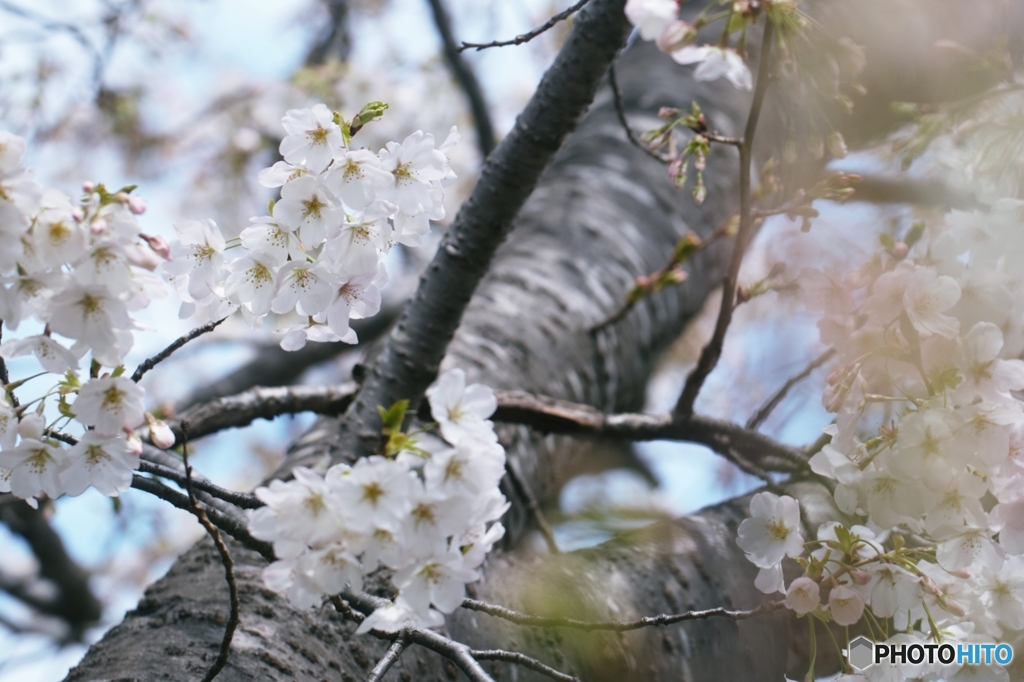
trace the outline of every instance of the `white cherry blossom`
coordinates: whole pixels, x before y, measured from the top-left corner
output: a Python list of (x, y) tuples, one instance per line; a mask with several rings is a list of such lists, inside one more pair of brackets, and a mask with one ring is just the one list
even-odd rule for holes
[(464, 437), (470, 434), (493, 434), (493, 423), (488, 419), (497, 408), (497, 401), (492, 390), (481, 384), (472, 384), (466, 387), (466, 375), (462, 369), (456, 368), (442, 374), (437, 381), (426, 393), (433, 417), (438, 423), (442, 434), (447, 441), (455, 445)]
[(788, 496), (780, 497), (770, 492), (761, 492), (753, 496), (750, 507), (752, 517), (744, 520), (740, 525), (737, 543), (747, 554), (752, 563), (761, 568), (766, 568), (776, 565), (786, 556), (795, 557), (803, 553), (803, 539), (800, 528), (799, 506), (796, 500)]
[(135, 383), (126, 377), (109, 377), (105, 378), (90, 379), (79, 391), (78, 396), (72, 406), (76, 418), (85, 425), (94, 427), (98, 435), (114, 436), (124, 429), (131, 429), (143, 423), (145, 410), (143, 404), (144, 390)]
[(128, 489), (131, 485), (132, 471), (138, 467), (140, 457), (128, 444), (123, 435), (113, 436), (105, 436), (96, 431), (87, 431), (76, 444), (67, 453), (67, 466), (60, 474), (60, 483), (65, 494), (76, 497), (91, 485), (101, 493), (108, 496), (116, 496)]
[(313, 173), (321, 173), (331, 162), (335, 155), (341, 151), (343, 141), (340, 126), (334, 122), (334, 114), (323, 104), (316, 104), (310, 109), (290, 109), (281, 121), (288, 135), (282, 139), (279, 151), (286, 161), (292, 164), (301, 164)]

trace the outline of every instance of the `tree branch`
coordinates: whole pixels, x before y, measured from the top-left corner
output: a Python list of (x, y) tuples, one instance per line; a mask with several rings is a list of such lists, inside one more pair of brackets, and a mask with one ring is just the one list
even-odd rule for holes
[(510, 40), (502, 41), (495, 41), (481, 44), (464, 42), (458, 49), (459, 53), (468, 49), (481, 50), (496, 47), (519, 45), (530, 41), (549, 30), (584, 7), (591, 0), (580, 0), (576, 4), (553, 16), (541, 26), (527, 33), (521, 34)]
[(757, 81), (740, 149), (740, 224), (728, 272), (724, 281), (721, 306), (712, 339), (703, 349), (697, 364), (687, 379), (675, 409), (676, 414), (692, 414), (695, 402), (705, 380), (714, 368), (720, 356), (735, 305), (735, 300), (739, 271), (752, 229), (753, 219), (751, 212), (751, 171), (754, 137), (769, 83), (774, 24), (766, 17)]
[(747, 421), (745, 428), (749, 430), (756, 430), (786, 396), (791, 388), (805, 379), (812, 373), (831, 359), (835, 354), (835, 349), (829, 349), (814, 360), (801, 372), (789, 378), (781, 388), (763, 404), (761, 408)]
[(649, 627), (660, 627), (687, 621), (719, 617), (740, 621), (776, 611), (784, 607), (784, 602), (780, 601), (769, 602), (750, 610), (731, 610), (721, 607), (675, 614), (664, 614), (627, 621), (585, 621), (569, 618), (535, 616), (515, 611), (504, 607), (467, 598), (463, 600), (462, 607), (471, 610), (488, 614), (520, 625), (538, 627), (561, 627), (587, 631), (598, 631), (602, 630), (622, 632)]
[(143, 375), (183, 346), (196, 338), (212, 331), (227, 319), (227, 316), (218, 320), (210, 322), (197, 328), (178, 338), (159, 353), (149, 358), (139, 365), (131, 377), (132, 381), (136, 382), (140, 381)]
[(445, 60), (468, 100), (475, 126), (477, 141), (482, 157), (486, 159), (495, 147), (496, 141), (490, 114), (482, 90), (474, 72), (462, 57), (453, 36), (450, 17), (442, 0), (428, 0), (434, 19), (437, 30), (442, 42)]
[[(213, 508), (207, 508), (206, 513), (208, 518), (216, 527), (225, 532), (246, 547), (262, 555), (269, 563), (276, 560), (272, 544), (255, 538), (249, 533), (247, 524)], [(134, 473), (131, 487), (147, 492), (169, 503), (174, 507), (195, 514), (188, 496), (154, 479)]]
[(479, 282), (489, 268), (494, 252), (508, 234), (516, 215), (536, 185), (544, 168), (592, 101), (599, 82), (630, 28), (623, 11), (623, 0), (595, 0), (582, 11), (569, 38), (510, 133), (487, 159), (477, 184), (443, 240), (412, 301), (408, 305), (345, 418), (346, 427), (337, 450), (350, 458), (373, 451), (379, 436), (380, 419), (376, 406), (393, 404), (397, 399), (413, 399), (413, 409), (436, 374), (446, 349)]
[(255, 388), (236, 395), (220, 398), (190, 408), (175, 418), (165, 420), (175, 434), (176, 444), (182, 442), (181, 423), (188, 421), (190, 438), (197, 438), (228, 429), (246, 426), (257, 419), (272, 419), (278, 416), (303, 412), (312, 412), (325, 415), (340, 415), (350, 404), (357, 390), (356, 384), (351, 382), (338, 386), (313, 387), (309, 386), (296, 386), (276, 388)]
[(188, 461), (187, 427), (182, 446), (182, 454), (185, 471), (185, 483), (191, 510), (211, 538), (219, 554), (224, 567), (225, 577), (229, 592), (229, 614), (218, 656), (200, 682), (212, 682), (223, 669), (227, 662), (234, 633), (239, 623), (239, 600), (233, 562), (229, 551), (218, 530), (211, 522), (202, 506), (197, 501), (193, 487), (192, 469)]
[(388, 671), (397, 661), (408, 645), (409, 641), (409, 635), (406, 630), (402, 630), (399, 635), (388, 649), (384, 656), (371, 671), (366, 682), (380, 682)]
[(580, 682), (579, 678), (573, 675), (568, 675), (546, 665), (536, 659), (522, 653), (497, 649), (495, 650), (471, 650), (469, 655), (478, 660), (495, 660), (508, 662), (525, 667), (560, 682)]

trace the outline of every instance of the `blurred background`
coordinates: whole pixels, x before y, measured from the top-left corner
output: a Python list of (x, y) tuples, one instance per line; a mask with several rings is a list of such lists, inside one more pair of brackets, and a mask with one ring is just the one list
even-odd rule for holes
[[(140, 219), (145, 232), (171, 238), (176, 220), (209, 218), (236, 235), (273, 195), (256, 182), (256, 172), (276, 161), (283, 112), (320, 101), (350, 117), (371, 99), (391, 104), (383, 119), (360, 132), (359, 143), (375, 149), (421, 128), (443, 139), (453, 124), (464, 133), (451, 161), (461, 180), (447, 193), (448, 218), (437, 225), (427, 246), (393, 251), (383, 317), (401, 305), (475, 178), (483, 159), (466, 97), (446, 61), (428, 0), (126, 0), (0, 0), (0, 127), (28, 139), (27, 162), (42, 184), (75, 196), (83, 179), (114, 187), (133, 183), (150, 208)], [(165, 572), (173, 558), (203, 534), (195, 519), (133, 489), (114, 501), (93, 492), (58, 500), (30, 518), (0, 501), (0, 682), (60, 680), (94, 640), (136, 603), (144, 586)], [(637, 465), (577, 477), (564, 488), (558, 509), (548, 510), (564, 549), (591, 545), (662, 516), (684, 514), (755, 488), (758, 483), (703, 447), (674, 443), (636, 445)], [(744, 422), (785, 382), (822, 353), (814, 321), (783, 289), (756, 298), (740, 307), (722, 359), (696, 406), (703, 414)], [(856, 263), (876, 245), (879, 232), (900, 230), (915, 217), (912, 209), (817, 202), (822, 214), (809, 234), (783, 216), (766, 221), (744, 266), (741, 285), (766, 277), (780, 261), (793, 276), (803, 268)], [(151, 372), (144, 381), (150, 408), (169, 412), (238, 384), (235, 371), (256, 359), (274, 356), (277, 341), (232, 319)], [(461, 57), (476, 75), (498, 139), (508, 130), (572, 25), (569, 20), (524, 45), (463, 52)], [(248, 490), (274, 468), (285, 448), (313, 419), (295, 416), (216, 436), (196, 444), (196, 470), (224, 487)], [(480, 43), (514, 38), (571, 5), (564, 0), (448, 0), (455, 40)], [(819, 369), (794, 388), (761, 430), (794, 446), (813, 442), (830, 419), (819, 404), (826, 369)], [(704, 314), (668, 353), (650, 386), (647, 410), (670, 409), (713, 324), (718, 302), (711, 299)], [(67, 569), (78, 568), (95, 600), (70, 610), (59, 601), (40, 549), (25, 538), (40, 523), (51, 528), (66, 550)], [(153, 330), (137, 333), (129, 369), (195, 325), (177, 317), (177, 302), (155, 301), (143, 319)], [(343, 382), (364, 350), (364, 345), (325, 351), (287, 378), (288, 383)], [(844, 169), (875, 174), (892, 173), (898, 166), (886, 155), (863, 153), (844, 160)], [(34, 371), (29, 362), (10, 362), (13, 379)], [(383, 330), (369, 328), (363, 337), (369, 342)]]

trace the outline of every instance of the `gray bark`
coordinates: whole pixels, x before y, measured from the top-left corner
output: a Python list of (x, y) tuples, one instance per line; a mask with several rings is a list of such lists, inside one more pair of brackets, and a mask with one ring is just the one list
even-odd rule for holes
[[(706, 250), (690, 264), (689, 282), (645, 299), (624, 320), (592, 337), (587, 330), (620, 307), (635, 277), (663, 266), (676, 239), (690, 229), (704, 235), (728, 217), (736, 204), (736, 150), (719, 148), (708, 165), (709, 200), (700, 208), (670, 185), (663, 167), (625, 140), (606, 87), (517, 215), (512, 238), (498, 249), (464, 314), (454, 310), (473, 291), (474, 277), (447, 282), (451, 302), (434, 293), (426, 310), (418, 298), (410, 309), (415, 316), (433, 308), (462, 321), (443, 363), (465, 368), (473, 378), (497, 388), (525, 390), (617, 411), (638, 409), (654, 359), (683, 328), (721, 278), (727, 243)], [(508, 542), (487, 565), (485, 577), (474, 590), (479, 598), (532, 612), (592, 619), (624, 618), (716, 606), (751, 608), (765, 598), (753, 588), (754, 570), (734, 544), (736, 526), (746, 512), (746, 500), (736, 500), (685, 519), (661, 523), (601, 547), (560, 556), (535, 555), (518, 546), (531, 524), (525, 503), (509, 489)], [(743, 622), (703, 621), (618, 635), (518, 627), (475, 612), (458, 611), (448, 619), (450, 635), (475, 647), (521, 650), (586, 680), (679, 680), (719, 679), (780, 680), (784, 672), (801, 675), (803, 621), (798, 632), (783, 612)], [(202, 542), (182, 557), (166, 577), (150, 588), (140, 605), (93, 647), (67, 680), (196, 679), (215, 658), (227, 609), (222, 570), (211, 544)], [(222, 680), (363, 680), (387, 648), (387, 643), (360, 636), (329, 607), (299, 612), (261, 585), (262, 557), (232, 544), (244, 615)], [(627, 109), (639, 129), (663, 105), (684, 107), (696, 98), (719, 133), (734, 135), (742, 131), (748, 96), (723, 83), (700, 84), (644, 43), (625, 53), (618, 69)], [(564, 479), (587, 464), (595, 444), (535, 433), (523, 427), (503, 427), (502, 438), (537, 498), (552, 499)], [(360, 421), (323, 419), (295, 445), (290, 462), (326, 466), (342, 445), (363, 435), (345, 430)], [(421, 647), (411, 647), (386, 676), (387, 680), (459, 680), (455, 667)], [(441, 350), (415, 348), (404, 358), (417, 384), (428, 382)], [(831, 511), (820, 487), (792, 484), (807, 506), (812, 527)], [(537, 675), (502, 663), (485, 663), (496, 679), (535, 680)], [(388, 390), (362, 396), (361, 410), (369, 412)], [(537, 159), (498, 159), (503, 164), (534, 169)], [(771, 115), (760, 130), (765, 139), (777, 141)], [(401, 321), (391, 340), (401, 347), (404, 331)], [(392, 376), (375, 377), (376, 386), (397, 383)], [(506, 229), (495, 224), (499, 243)]]

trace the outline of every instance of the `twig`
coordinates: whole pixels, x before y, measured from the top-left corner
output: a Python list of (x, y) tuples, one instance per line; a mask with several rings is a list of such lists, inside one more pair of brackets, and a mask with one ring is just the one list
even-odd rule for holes
[(379, 682), (383, 677), (399, 658), (409, 644), (409, 636), (407, 630), (402, 630), (382, 658), (372, 670), (367, 678), (367, 682)]
[[(410, 642), (423, 646), (448, 659), (462, 671), (471, 682), (494, 682), (493, 678), (487, 674), (479, 664), (470, 654), (469, 647), (433, 631), (418, 628), (408, 627), (403, 632), (407, 634)], [(355, 610), (367, 616), (378, 608), (390, 604), (387, 600), (364, 593), (357, 594), (346, 591), (329, 599), (335, 607), (348, 618), (350, 613), (355, 616)], [(380, 639), (395, 640), (397, 634), (372, 629), (369, 634)], [(362, 623), (363, 617), (352, 619)]]
[(579, 677), (563, 673), (542, 663), (536, 659), (519, 652), (514, 652), (503, 650), (471, 650), (469, 654), (478, 660), (496, 660), (513, 663), (527, 668), (561, 682), (580, 682)]
[(483, 158), (487, 157), (496, 146), (496, 141), (490, 114), (480, 84), (471, 68), (463, 59), (453, 36), (450, 17), (442, 0), (428, 0), (431, 8), (437, 30), (442, 40), (445, 59), (467, 98), (473, 116), (478, 144)]
[(754, 136), (769, 83), (772, 45), (774, 36), (774, 25), (770, 19), (766, 18), (757, 82), (743, 137), (743, 143), (740, 147), (740, 224), (728, 273), (723, 284), (722, 302), (712, 339), (703, 349), (696, 366), (688, 377), (675, 409), (676, 414), (691, 414), (697, 397), (707, 377), (715, 367), (720, 356), (735, 305), (736, 291), (740, 267), (750, 234), (753, 222), (751, 211), (751, 171)]
[(358, 388), (356, 384), (351, 382), (338, 386), (299, 386), (266, 388), (258, 387), (233, 396), (216, 399), (210, 402), (193, 406), (176, 418), (165, 420), (175, 435), (177, 443), (182, 439), (180, 424), (184, 421), (188, 421), (190, 437), (194, 439), (230, 428), (246, 426), (257, 419), (272, 419), (281, 415), (308, 412), (326, 415), (341, 415), (351, 402)]
[(458, 49), (459, 52), (469, 49), (474, 49), (478, 51), (488, 48), (519, 45), (528, 42), (549, 30), (562, 21), (566, 19), (586, 5), (591, 0), (581, 0), (574, 5), (552, 17), (540, 27), (531, 31), (517, 36), (511, 40), (501, 41), (493, 41), (489, 43), (480, 44), (463, 42)]
[(543, 512), (536, 497), (529, 488), (524, 478), (519, 471), (517, 462), (511, 458), (506, 460), (506, 471), (510, 480), (519, 494), (525, 501), (537, 524), (539, 530), (544, 538), (551, 554), (559, 554), (560, 552), (554, 533)]
[(218, 656), (200, 682), (212, 682), (223, 669), (230, 654), (230, 646), (239, 621), (239, 602), (231, 555), (218, 530), (210, 521), (204, 509), (196, 499), (193, 487), (192, 470), (188, 460), (187, 423), (183, 423), (182, 428), (185, 434), (182, 444), (182, 453), (185, 475), (185, 485), (192, 512), (210, 536), (221, 558), (229, 591), (230, 610)]
[(636, 135), (629, 123), (623, 107), (621, 91), (618, 84), (614, 60), (610, 65), (608, 70), (609, 84), (612, 92), (614, 105), (618, 119), (630, 142), (643, 151), (649, 156), (663, 163), (668, 164), (672, 159), (650, 148), (641, 141)]
[[(197, 489), (242, 509), (256, 509), (265, 505), (255, 495), (228, 490), (218, 486), (204, 479), (193, 476), (190, 483)], [(150, 474), (171, 480), (187, 488), (187, 476), (166, 466), (155, 462), (143, 460), (139, 462), (138, 472)]]
[(795, 385), (807, 378), (813, 372), (831, 359), (835, 353), (835, 349), (829, 349), (814, 360), (801, 372), (789, 378), (781, 388), (772, 396), (763, 405), (746, 423), (745, 428), (755, 430), (761, 425)]
[(159, 353), (149, 358), (139, 365), (131, 377), (132, 381), (137, 382), (143, 377), (143, 375), (183, 346), (196, 338), (212, 331), (227, 319), (227, 316), (219, 320), (213, 321), (199, 327), (180, 337)]
[(671, 440), (701, 443), (733, 460), (736, 452), (765, 470), (795, 473), (806, 469), (806, 460), (799, 450), (779, 443), (761, 434), (732, 423), (695, 415), (606, 414), (590, 406), (558, 400), (517, 391), (495, 391), (499, 406), (493, 417), (496, 421), (525, 424), (544, 432), (571, 434), (636, 441)]
[[(276, 560), (272, 544), (255, 538), (250, 534), (245, 523), (215, 509), (209, 508), (205, 510), (208, 518), (215, 526), (237, 540), (245, 547), (261, 554), (269, 563)], [(177, 508), (193, 513), (188, 496), (154, 479), (134, 473), (132, 480), (132, 487), (149, 493), (167, 502)]]
[(613, 631), (622, 632), (648, 627), (665, 626), (692, 620), (701, 620), (714, 617), (721, 617), (739, 621), (767, 614), (784, 607), (784, 601), (769, 602), (750, 610), (730, 610), (722, 607), (686, 612), (678, 614), (665, 614), (650, 616), (628, 621), (585, 621), (569, 618), (536, 616), (515, 611), (501, 606), (466, 598), (462, 603), (463, 608), (480, 612), (506, 620), (519, 625), (539, 627), (562, 627), (586, 631)]
[[(720, 224), (705, 240), (700, 240), (694, 232), (683, 237), (677, 244), (672, 257), (667, 264), (657, 271), (642, 278), (652, 290), (639, 296), (630, 295), (621, 308), (605, 320), (590, 329), (592, 335), (624, 319), (640, 301), (650, 293), (654, 293), (665, 285), (655, 290), (651, 283), (660, 282), (665, 276), (682, 263), (717, 241), (728, 233), (732, 220), (730, 219)], [(684, 240), (697, 240), (696, 246), (686, 251), (680, 251)], [(642, 286), (639, 278), (635, 287)]]

